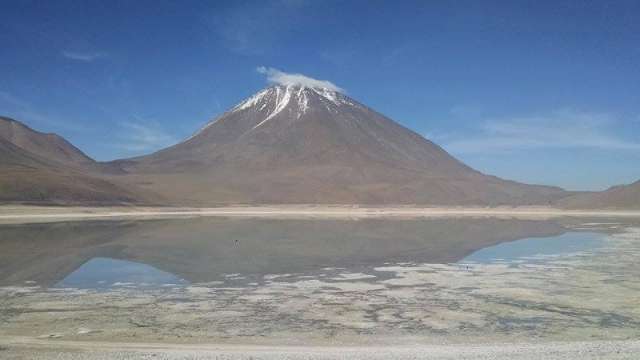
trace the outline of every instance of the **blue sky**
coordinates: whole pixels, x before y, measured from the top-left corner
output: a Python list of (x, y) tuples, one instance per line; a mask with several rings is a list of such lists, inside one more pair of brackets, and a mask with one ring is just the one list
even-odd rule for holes
[(105, 160), (147, 153), (188, 137), (207, 121), (263, 87), (267, 80), (256, 68), (265, 66), (329, 81), (344, 89), (349, 95), (443, 146), (446, 150), (481, 171), (520, 181), (558, 185), (571, 189), (599, 189), (640, 179), (640, 1), (325, 1), (281, 0), (277, 1), (2, 1), (0, 7), (0, 114), (14, 117), (39, 130), (60, 133), (96, 159)]

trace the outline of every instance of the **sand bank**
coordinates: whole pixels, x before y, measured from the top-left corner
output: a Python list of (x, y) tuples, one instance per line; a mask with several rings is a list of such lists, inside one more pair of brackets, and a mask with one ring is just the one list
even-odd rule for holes
[(640, 351), (640, 341), (576, 342), (556, 342), (537, 344), (446, 345), (380, 346), (362, 346), (328, 347), (306, 346), (196, 345), (147, 343), (120, 343), (98, 342), (49, 341), (20, 338), (0, 338), (0, 355), (10, 359), (75, 359), (82, 360), (111, 359), (289, 359), (304, 359), (308, 360), (321, 359), (389, 359), (490, 360), (499, 360), (578, 359), (585, 360), (608, 359), (633, 359)]
[(281, 206), (243, 206), (208, 208), (130, 207), (49, 207), (27, 206), (0, 206), (0, 223), (21, 223), (78, 220), (89, 220), (135, 218), (165, 218), (209, 216), (283, 218), (358, 218), (381, 217), (506, 217), (529, 218), (575, 217), (640, 217), (640, 211), (632, 210), (570, 210), (541, 207), (495, 207), (491, 208), (469, 207), (370, 207), (348, 206), (285, 205)]

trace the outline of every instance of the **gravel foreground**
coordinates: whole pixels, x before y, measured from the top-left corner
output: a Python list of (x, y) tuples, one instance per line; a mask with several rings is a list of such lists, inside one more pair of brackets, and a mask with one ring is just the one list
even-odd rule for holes
[(32, 346), (25, 344), (14, 344), (0, 345), (0, 358), (9, 360), (20, 359), (70, 359), (74, 360), (133, 359), (189, 360), (202, 359), (230, 360), (235, 359), (304, 359), (308, 360), (323, 359), (365, 359), (370, 360), (383, 359), (494, 360), (505, 360), (576, 359), (584, 360), (609, 359), (615, 360), (628, 359), (638, 359), (640, 352), (640, 341), (615, 341), (611, 342), (558, 342), (534, 344), (501, 344), (470, 346), (460, 345), (365, 347), (307, 347), (303, 346), (287, 347), (188, 345), (125, 344), (86, 342), (39, 344)]

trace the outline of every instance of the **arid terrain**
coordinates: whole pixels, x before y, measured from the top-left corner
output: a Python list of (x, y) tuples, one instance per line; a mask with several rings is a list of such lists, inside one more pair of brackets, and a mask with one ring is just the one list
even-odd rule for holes
[(613, 188), (603, 192), (574, 192), (551, 186), (524, 184), (481, 173), (462, 163), (436, 144), (339, 92), (326, 89), (276, 85), (262, 90), (211, 121), (191, 137), (175, 145), (148, 155), (98, 163), (58, 135), (40, 133), (13, 119), (0, 117), (0, 202), (20, 204), (77, 205), (127, 205), (202, 207), (235, 205), (302, 204), (392, 206), (397, 204), (423, 206), (536, 206), (575, 209), (640, 209), (639, 183)]
[[(11, 156), (0, 164), (7, 179), (0, 189), (0, 199), (9, 202), (35, 202), (59, 204), (109, 204), (119, 203), (194, 206), (216, 206), (230, 204), (291, 204), (310, 203), (369, 204), (414, 203), (440, 205), (545, 205), (570, 194), (557, 187), (526, 185), (482, 174), (461, 163), (437, 145), (350, 98), (333, 90), (288, 86), (273, 86), (259, 92), (212, 121), (184, 142), (145, 156), (102, 163), (96, 162), (58, 135), (40, 133), (13, 119), (0, 117), (0, 141), (25, 154), (21, 157)], [(85, 177), (102, 181), (102, 186), (82, 187)], [(34, 167), (27, 159), (36, 159), (42, 166)]]

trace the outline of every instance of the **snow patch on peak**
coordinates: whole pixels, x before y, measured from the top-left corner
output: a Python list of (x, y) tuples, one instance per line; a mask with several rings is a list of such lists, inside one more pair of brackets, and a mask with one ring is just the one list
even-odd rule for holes
[(281, 90), (281, 87), (275, 87), (276, 92), (275, 97), (276, 95), (276, 104), (272, 112), (263, 120), (252, 128), (253, 129), (257, 128), (266, 122), (274, 117), (279, 113), (286, 108), (290, 101), (292, 96), (292, 86), (290, 85)]
[[(299, 119), (311, 109), (310, 103), (315, 100), (316, 104), (321, 103), (329, 112), (338, 113), (340, 106), (348, 106), (362, 108), (362, 106), (353, 102), (346, 96), (335, 90), (324, 87), (312, 87), (296, 84), (283, 85), (277, 84), (260, 91), (239, 103), (225, 114), (228, 114), (241, 111), (249, 111), (259, 116), (264, 116), (266, 117), (250, 129), (256, 129), (275, 117), (289, 107), (289, 114)], [(219, 120), (225, 116), (223, 115), (207, 123), (203, 127), (185, 141), (189, 140), (200, 134)]]
[(337, 92), (326, 88), (323, 88), (319, 89), (313, 88), (313, 91), (317, 93), (319, 95), (328, 100), (336, 105), (339, 105), (338, 96)]
[(298, 114), (298, 118), (299, 118), (304, 114), (305, 114), (309, 107), (308, 102), (308, 97), (304, 87), (301, 87), (298, 92), (297, 97), (298, 102), (300, 111)]
[(269, 89), (263, 89), (263, 90), (259, 92), (235, 106), (232, 110), (233, 111), (237, 111), (246, 109), (256, 105), (257, 104), (265, 97), (269, 91)]
[[(271, 89), (266, 88), (268, 89), (264, 89), (250, 97), (244, 100), (232, 108), (229, 112), (234, 112), (248, 109), (259, 104), (262, 99), (269, 93)], [(221, 117), (217, 117), (217, 118), (207, 123), (195, 133), (184, 141), (189, 141), (203, 132), (208, 128), (217, 122)], [(265, 107), (267, 103), (264, 103), (261, 109)]]
[(277, 88), (276, 105), (273, 111), (267, 118), (267, 120), (273, 117), (279, 113), (288, 105), (290, 100), (292, 96), (292, 86), (287, 86), (282, 92), (282, 96), (280, 88)]

